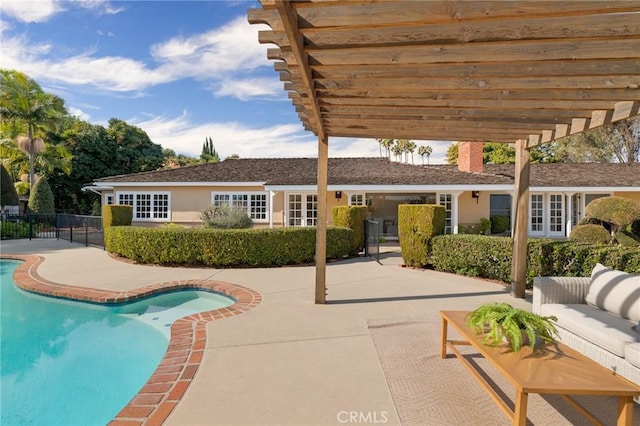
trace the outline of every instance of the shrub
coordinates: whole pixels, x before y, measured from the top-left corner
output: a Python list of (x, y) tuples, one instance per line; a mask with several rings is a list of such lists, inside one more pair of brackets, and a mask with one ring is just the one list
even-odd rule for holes
[(500, 215), (495, 215), (490, 217), (491, 223), (491, 229), (492, 233), (496, 234), (500, 234), (505, 232), (510, 229), (510, 219), (508, 216)]
[(613, 233), (617, 232), (623, 227), (631, 224), (635, 221), (640, 219), (640, 203), (631, 199), (620, 197), (603, 197), (592, 201), (585, 207), (585, 217), (596, 219), (612, 224), (612, 229)]
[(111, 226), (131, 226), (133, 214), (133, 210), (132, 206), (128, 205), (104, 205), (102, 208), (102, 219), (104, 229)]
[(332, 209), (333, 222), (334, 226), (346, 227), (353, 230), (352, 254), (356, 254), (363, 250), (365, 246), (365, 223), (367, 215), (367, 206), (337, 206)]
[(633, 234), (639, 237), (640, 237), (640, 218), (639, 220), (635, 220), (630, 226), (630, 229)]
[(623, 246), (630, 247), (636, 247), (640, 246), (640, 237), (637, 236), (630, 231), (624, 230), (615, 233), (614, 237), (617, 243)]
[[(316, 229), (312, 227), (299, 228), (251, 229), (229, 230), (206, 228), (186, 228), (164, 227), (153, 228), (113, 226), (105, 229), (105, 246), (108, 251), (141, 263), (177, 265), (192, 265), (216, 267), (270, 267), (314, 262)], [(329, 227), (327, 231), (327, 258), (342, 258), (350, 254), (353, 231), (347, 228)]]
[(30, 186), (31, 185), (27, 182), (17, 182), (13, 185), (16, 190), (16, 191), (19, 196), (25, 196), (29, 194)]
[(510, 282), (511, 266), (511, 252), (512, 242), (510, 238), (493, 237), (478, 235), (435, 236), (433, 240), (431, 260), (435, 269), (441, 271), (476, 277), (482, 277)]
[[(640, 251), (635, 247), (612, 246), (599, 244), (541, 239), (529, 239), (528, 247), (527, 285), (530, 289), (534, 276), (589, 276), (597, 262), (612, 268), (632, 273), (640, 273)], [(512, 239), (473, 235), (446, 235), (433, 237), (432, 254), (432, 264), (436, 270), (464, 275), (500, 280), (507, 283), (511, 283)]]
[(12, 179), (10, 175), (3, 165), (0, 165), (0, 206), (15, 206), (19, 205), (19, 197), (15, 187)]
[(220, 229), (237, 229), (250, 228), (252, 225), (252, 219), (247, 215), (246, 211), (233, 208), (227, 205), (216, 206), (210, 205), (202, 212), (201, 217), (204, 227)]
[(55, 210), (53, 192), (45, 177), (40, 177), (35, 183), (31, 192), (28, 203), (29, 212), (43, 214), (54, 214)]
[(401, 249), (403, 260), (406, 265), (417, 267), (423, 267), (428, 264), (431, 252), (431, 238), (444, 233), (446, 215), (446, 211), (444, 206), (422, 204), (418, 205), (400, 204), (398, 207), (398, 230)]
[(102, 210), (100, 201), (96, 199), (92, 204), (92, 208), (91, 213), (92, 216), (100, 216)]
[(572, 229), (569, 238), (572, 241), (576, 241), (606, 244), (611, 242), (612, 238), (610, 233), (603, 226), (596, 224), (587, 224), (583, 225), (578, 225)]
[(4, 222), (0, 222), (0, 239), (12, 239), (29, 238), (29, 224), (24, 222), (2, 221)]

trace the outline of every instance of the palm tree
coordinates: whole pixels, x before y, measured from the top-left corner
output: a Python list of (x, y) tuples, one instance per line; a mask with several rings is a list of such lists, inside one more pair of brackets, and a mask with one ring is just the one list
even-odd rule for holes
[(424, 157), (426, 154), (427, 158), (427, 164), (429, 164), (429, 158), (433, 151), (432, 147), (428, 145), (423, 145), (419, 147), (418, 148), (418, 153), (422, 158), (422, 163), (424, 166)]
[(381, 143), (380, 141), (381, 146), (385, 148), (386, 150), (387, 158), (391, 158), (392, 147), (393, 147), (395, 143), (395, 139), (380, 139)]
[(20, 72), (13, 70), (0, 70), (0, 121), (9, 122), (15, 127), (26, 131), (26, 135), (20, 135), (16, 140), (16, 146), (28, 155), (29, 165), (29, 183), (33, 188), (34, 178), (34, 159), (35, 155), (45, 150), (45, 145), (43, 139), (35, 136), (43, 131), (48, 130), (55, 131), (62, 119), (67, 113), (63, 100), (57, 96), (44, 92), (37, 82)]
[(395, 143), (390, 149), (391, 151), (394, 155), (396, 159), (396, 161), (401, 161), (402, 159), (403, 148), (402, 147), (400, 143)]
[(405, 147), (406, 151), (411, 154), (411, 163), (414, 164), (414, 155), (413, 157), (414, 151), (415, 151), (417, 146), (416, 143), (410, 140), (408, 140)]

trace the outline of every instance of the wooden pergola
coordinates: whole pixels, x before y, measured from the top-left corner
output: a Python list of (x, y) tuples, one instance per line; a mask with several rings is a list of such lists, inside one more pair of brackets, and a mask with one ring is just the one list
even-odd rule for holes
[(536, 145), (640, 114), (640, 4), (639, 0), (509, 1), (366, 1), (318, 0), (295, 1), (261, 0), (262, 8), (248, 10), (249, 22), (268, 24), (272, 30), (259, 32), (259, 42), (278, 45), (267, 50), (305, 128), (318, 136), (318, 216), (316, 258), (316, 303), (324, 303), (326, 290), (327, 163), (329, 137), (405, 138), (410, 139), (516, 143), (515, 222), (512, 276), (512, 295), (524, 298), (527, 260), (527, 227), (529, 203), (529, 150)]

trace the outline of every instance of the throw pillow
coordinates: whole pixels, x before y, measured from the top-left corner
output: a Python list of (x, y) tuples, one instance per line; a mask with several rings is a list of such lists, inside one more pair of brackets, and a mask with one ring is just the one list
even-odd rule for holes
[(591, 275), (591, 283), (586, 298), (586, 302), (591, 305), (607, 311), (624, 318), (630, 319), (634, 321), (640, 321), (640, 275), (636, 275), (616, 270), (610, 269), (598, 263), (594, 268)]

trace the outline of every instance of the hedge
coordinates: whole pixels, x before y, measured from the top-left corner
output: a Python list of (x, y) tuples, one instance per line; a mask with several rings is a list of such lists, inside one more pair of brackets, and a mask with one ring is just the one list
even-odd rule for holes
[(104, 205), (102, 208), (102, 216), (103, 226), (105, 229), (111, 226), (130, 226), (132, 222), (133, 212), (132, 206), (128, 205)]
[[(640, 252), (638, 248), (541, 239), (529, 239), (528, 246), (527, 286), (531, 287), (534, 276), (589, 276), (596, 263), (601, 263), (608, 267), (633, 273), (640, 273)], [(512, 238), (474, 235), (444, 235), (432, 238), (432, 252), (431, 261), (434, 268), (439, 271), (511, 282)]]
[[(172, 265), (187, 265), (217, 267), (266, 267), (310, 263), (314, 262), (316, 233), (316, 227), (263, 229), (259, 228), (232, 230), (201, 228), (177, 228), (171, 227), (153, 228), (112, 226), (105, 228), (105, 248), (110, 252), (130, 259), (139, 263), (146, 263)], [(327, 231), (327, 258), (342, 258), (350, 254), (353, 231), (347, 228), (329, 227)]]
[(356, 254), (363, 250), (365, 246), (365, 223), (367, 216), (367, 206), (335, 206), (332, 210), (333, 224), (336, 226), (349, 228), (353, 230), (352, 250), (352, 254)]
[(406, 265), (417, 267), (425, 267), (429, 262), (432, 236), (433, 237), (444, 233), (446, 214), (445, 206), (422, 204), (400, 204), (398, 207), (398, 229), (399, 239), (403, 260)]

